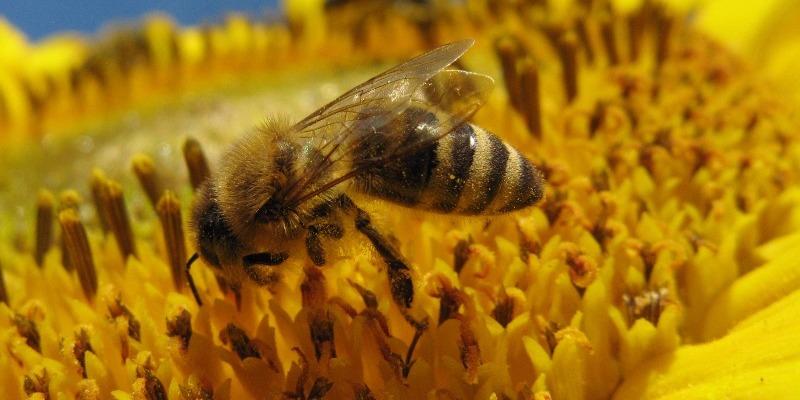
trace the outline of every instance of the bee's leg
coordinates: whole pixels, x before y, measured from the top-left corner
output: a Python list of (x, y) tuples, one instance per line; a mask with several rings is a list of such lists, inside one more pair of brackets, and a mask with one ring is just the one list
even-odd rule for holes
[(281, 264), (288, 258), (288, 254), (284, 252), (278, 253), (270, 253), (264, 252), (262, 253), (256, 253), (244, 256), (242, 260), (242, 264), (248, 277), (259, 286), (265, 286), (275, 282), (276, 275), (265, 269), (268, 266), (275, 266)]
[(339, 239), (342, 238), (344, 233), (341, 225), (335, 222), (328, 223), (327, 222), (313, 225), (308, 228), (305, 244), (309, 257), (315, 265), (320, 266), (324, 265), (326, 261), (325, 255), (320, 236), (324, 236), (335, 239)]
[(202, 301), (192, 276), (191, 273), (191, 267), (194, 262), (199, 258), (199, 253), (194, 253), (186, 263), (185, 272), (186, 278), (193, 295), (198, 306), (202, 306)]
[(408, 312), (412, 305), (414, 294), (414, 288), (410, 269), (400, 253), (393, 244), (372, 225), (369, 214), (355, 205), (349, 197), (342, 195), (339, 200), (339, 204), (342, 209), (355, 215), (355, 227), (367, 237), (387, 265), (391, 292), (395, 303), (399, 305), (406, 319), (419, 331), (426, 329), (427, 321), (420, 321), (412, 317)]
[(312, 262), (317, 266), (321, 266), (325, 264), (325, 255), (320, 238), (319, 239), (319, 234), (312, 229), (309, 229), (306, 236), (305, 243), (307, 253)]

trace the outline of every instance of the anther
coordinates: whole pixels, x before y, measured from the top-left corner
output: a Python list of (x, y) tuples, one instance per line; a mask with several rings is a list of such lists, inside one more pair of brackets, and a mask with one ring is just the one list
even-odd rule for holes
[(188, 349), (192, 334), (191, 319), (191, 315), (186, 309), (181, 309), (181, 311), (176, 315), (172, 317), (167, 317), (166, 323), (167, 333), (168, 337), (177, 337), (181, 343), (181, 349), (185, 351)]
[(592, 39), (593, 35), (591, 33), (589, 26), (588, 18), (581, 18), (576, 21), (575, 30), (578, 38), (581, 43), (581, 47), (584, 51), (587, 64), (593, 64), (595, 60), (594, 44)]
[(86, 352), (94, 352), (89, 339), (88, 331), (84, 328), (79, 328), (75, 335), (75, 339), (72, 350), (74, 356), (79, 366), (79, 371), (82, 377), (86, 380), (87, 374), (85, 362), (85, 356)]
[(5, 285), (3, 269), (1, 265), (0, 266), (0, 303), (6, 303), (8, 306), (8, 295), (7, 290)]
[(90, 180), (90, 188), (92, 195), (92, 199), (95, 206), (95, 209), (97, 220), (104, 233), (107, 233), (109, 229), (109, 225), (106, 213), (103, 193), (105, 185), (107, 179), (102, 171), (96, 169), (92, 172), (92, 176)]
[(12, 318), (12, 322), (15, 326), (18, 334), (26, 340), (26, 344), (37, 352), (41, 352), (41, 337), (38, 328), (33, 320), (16, 312)]
[(653, 290), (649, 290), (635, 296), (631, 296), (627, 294), (623, 294), (623, 299), (629, 324), (633, 324), (638, 319), (644, 319), (655, 325), (657, 325), (663, 310), (669, 302), (667, 298), (669, 293), (668, 289), (663, 288)]
[(153, 160), (147, 155), (139, 153), (135, 155), (132, 160), (132, 168), (150, 203), (155, 208), (163, 191), (157, 177)]
[(641, 49), (645, 28), (645, 15), (644, 10), (641, 9), (634, 12), (627, 17), (628, 43), (628, 57), (632, 63), (638, 59)]
[(616, 39), (617, 39), (615, 29), (615, 19), (609, 16), (605, 21), (602, 21), (600, 25), (601, 35), (604, 45), (609, 65), (618, 65), (620, 62), (619, 52)]
[(59, 215), (59, 221), (62, 229), (65, 248), (69, 255), (70, 263), (77, 271), (80, 283), (84, 293), (88, 300), (93, 300), (98, 288), (97, 276), (91, 250), (85, 229), (77, 214), (77, 212), (71, 209), (63, 210)]
[(158, 202), (156, 208), (162, 228), (165, 243), (167, 260), (170, 266), (174, 284), (176, 289), (180, 290), (183, 286), (185, 263), (187, 257), (185, 239), (181, 215), (180, 204), (175, 195), (169, 191), (165, 191)]
[(576, 56), (577, 50), (577, 41), (573, 34), (568, 33), (561, 36), (558, 40), (558, 52), (562, 67), (562, 77), (566, 101), (570, 103), (577, 97), (578, 89), (578, 68)]
[(541, 96), (538, 70), (534, 62), (530, 60), (524, 60), (519, 67), (520, 82), (522, 101), (522, 111), (526, 121), (530, 133), (535, 137), (540, 138), (542, 133), (542, 117), (540, 95)]
[[(79, 207), (82, 200), (76, 191), (72, 190), (68, 190), (61, 193), (59, 197), (59, 211), (70, 209), (78, 212)], [(61, 257), (62, 265), (67, 271), (71, 271), (74, 269), (71, 258), (69, 255), (69, 250), (66, 245), (63, 232), (62, 233), (60, 243), (62, 251)]]
[(188, 138), (183, 145), (183, 156), (188, 169), (191, 186), (196, 190), (210, 174), (210, 172), (207, 161), (201, 146), (197, 140), (193, 138)]
[(472, 243), (472, 239), (471, 238), (467, 239), (461, 239), (456, 245), (454, 249), (454, 258), (453, 265), (454, 269), (457, 274), (462, 270), (468, 260), (470, 253), (470, 246)]
[(514, 316), (514, 308), (515, 304), (514, 299), (506, 294), (505, 290), (501, 290), (499, 298), (492, 312), (492, 316), (499, 324), (505, 328), (510, 323)]
[(675, 20), (663, 9), (658, 14), (656, 28), (656, 61), (657, 69), (661, 69), (669, 56), (672, 42), (671, 38), (674, 28)]
[(247, 335), (244, 330), (231, 323), (230, 323), (220, 332), (219, 337), (220, 341), (225, 344), (230, 344), (231, 348), (238, 356), (242, 360), (250, 357), (261, 358), (261, 355), (257, 348), (253, 345), (250, 339)]
[(101, 184), (99, 212), (104, 214), (109, 227), (114, 236), (120, 252), (125, 260), (130, 256), (136, 256), (136, 250), (134, 238), (121, 187), (120, 184), (109, 179), (103, 179)]
[(517, 69), (517, 50), (514, 42), (509, 36), (498, 40), (494, 46), (499, 58), (506, 90), (507, 91), (510, 103), (516, 110), (521, 110), (521, 101), (520, 78)]
[(53, 237), (54, 203), (55, 201), (53, 195), (48, 191), (44, 190), (39, 193), (37, 203), (35, 241), (35, 249), (34, 258), (37, 265), (42, 267), (45, 255), (52, 245)]

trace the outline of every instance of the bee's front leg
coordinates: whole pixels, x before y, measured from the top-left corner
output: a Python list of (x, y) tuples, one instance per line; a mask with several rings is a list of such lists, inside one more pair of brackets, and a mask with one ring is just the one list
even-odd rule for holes
[(285, 261), (288, 257), (288, 253), (283, 252), (279, 253), (271, 253), (263, 252), (247, 255), (242, 258), (242, 264), (246, 273), (250, 280), (260, 286), (266, 286), (274, 283), (276, 279), (276, 275), (270, 271), (266, 267), (279, 265)]

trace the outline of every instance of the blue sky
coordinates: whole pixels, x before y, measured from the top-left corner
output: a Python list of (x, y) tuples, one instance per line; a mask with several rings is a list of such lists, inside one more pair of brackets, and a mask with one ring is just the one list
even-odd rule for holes
[(218, 17), (229, 11), (240, 11), (256, 16), (263, 16), (267, 10), (277, 10), (277, 0), (235, 0), (225, 1), (203, 0), (169, 0), (165, 1), (141, 0), (0, 0), (0, 14), (21, 30), (32, 40), (37, 40), (54, 33), (65, 31), (76, 31), (88, 34), (98, 32), (105, 24), (115, 21), (129, 21), (136, 20), (151, 12), (158, 11), (166, 12), (182, 24), (194, 24), (219, 20)]

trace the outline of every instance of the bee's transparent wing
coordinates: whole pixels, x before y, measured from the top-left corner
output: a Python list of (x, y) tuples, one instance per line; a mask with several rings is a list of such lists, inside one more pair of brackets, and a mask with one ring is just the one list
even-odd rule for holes
[[(389, 162), (397, 158), (410, 154), (439, 139), (470, 118), (484, 103), (493, 86), (493, 80), (488, 76), (461, 70), (443, 69), (453, 61), (456, 54), (460, 55), (469, 46), (464, 46), (458, 52), (450, 51), (446, 58), (437, 55), (440, 48), (392, 69), (385, 74), (372, 79), (340, 98), (343, 102), (335, 101), (322, 109), (318, 120), (297, 133), (307, 138), (319, 152), (319, 159), (306, 166), (295, 181), (287, 184), (283, 196), (284, 204), (298, 204), (357, 175), (359, 171)], [(401, 118), (408, 118), (402, 113), (412, 107), (430, 112), (435, 118), (435, 123), (424, 130), (427, 134), (406, 137), (405, 132), (394, 129), (381, 129)], [(399, 136), (391, 140), (373, 141), (377, 132)], [(437, 70), (427, 67), (428, 71), (423, 74), (419, 74), (420, 65), (428, 65), (438, 59)], [(369, 89), (375, 86), (376, 82), (380, 82), (381, 89)], [(392, 76), (390, 82), (382, 77), (388, 74)], [(358, 96), (360, 103), (355, 103), (351, 100)], [(431, 60), (421, 64), (419, 59)], [(363, 154), (369, 154), (370, 158), (363, 158)]]
[(376, 126), (383, 125), (406, 108), (417, 89), (435, 75), (458, 59), (474, 44), (474, 40), (466, 39), (439, 47), (396, 66), (360, 84), (314, 112), (296, 124), (294, 128), (297, 134), (310, 139), (332, 141), (338, 137), (356, 122), (369, 118), (371, 123)]

